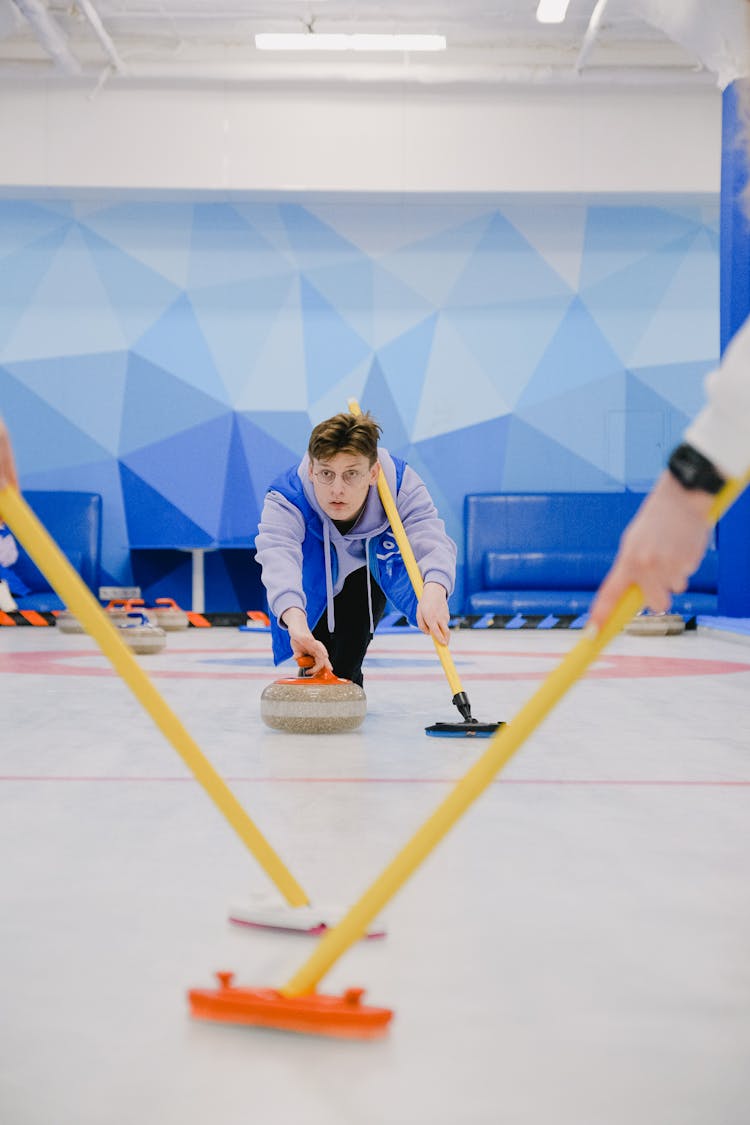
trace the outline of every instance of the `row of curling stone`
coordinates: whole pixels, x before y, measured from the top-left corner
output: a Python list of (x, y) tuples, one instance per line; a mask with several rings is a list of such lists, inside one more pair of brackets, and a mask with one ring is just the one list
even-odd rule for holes
[[(172, 598), (158, 598), (154, 606), (145, 610), (143, 599), (116, 599), (109, 602), (105, 609), (113, 624), (122, 631), (123, 639), (133, 651), (139, 654), (148, 654), (162, 651), (166, 643), (166, 632), (187, 629), (189, 624), (187, 616)], [(64, 633), (84, 633), (83, 628), (74, 615), (66, 610), (56, 616), (56, 626)]]
[[(168, 632), (184, 630), (189, 627), (189, 621), (186, 613), (170, 598), (158, 598), (153, 607), (145, 607), (143, 599), (113, 599), (104, 607), (113, 624), (122, 624), (132, 612), (144, 613), (149, 621)], [(56, 625), (64, 633), (81, 633), (85, 631), (74, 615), (67, 609), (56, 615)]]
[(672, 613), (653, 613), (647, 610), (643, 610), (632, 619), (623, 629), (626, 634), (639, 636), (650, 635), (676, 635), (685, 631), (686, 624), (684, 619), (681, 615)]
[[(137, 654), (148, 654), (160, 652), (164, 649), (166, 642), (166, 634), (165, 630), (151, 622), (145, 613), (136, 611), (126, 613), (118, 609), (117, 613), (112, 615), (112, 624), (117, 628), (128, 647)], [(74, 616), (67, 611), (57, 616), (57, 627), (64, 633), (84, 633), (83, 628)]]
[(311, 657), (297, 657), (299, 671), (296, 677), (277, 680), (265, 688), (261, 696), (261, 719), (271, 728), (298, 734), (334, 733), (354, 730), (362, 724), (366, 714), (366, 697), (363, 688), (349, 680), (338, 678), (326, 669), (313, 676), (308, 672), (314, 663)]

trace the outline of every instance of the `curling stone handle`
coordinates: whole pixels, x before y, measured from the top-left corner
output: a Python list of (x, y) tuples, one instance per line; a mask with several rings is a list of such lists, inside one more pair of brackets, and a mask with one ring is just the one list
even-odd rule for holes
[(329, 669), (324, 668), (313, 676), (310, 675), (308, 670), (314, 666), (315, 661), (310, 655), (298, 655), (295, 658), (299, 666), (299, 677), (314, 680), (315, 683), (332, 684), (339, 684), (343, 682), (349, 682), (336, 677)]
[(314, 665), (314, 659), (308, 655), (297, 655), (295, 658), (298, 665), (298, 678), (310, 678), (310, 670)]

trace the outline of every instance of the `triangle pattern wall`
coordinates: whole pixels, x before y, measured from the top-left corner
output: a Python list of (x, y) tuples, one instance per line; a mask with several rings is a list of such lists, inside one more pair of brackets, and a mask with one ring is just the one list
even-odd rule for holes
[[(426, 480), (462, 553), (464, 496), (468, 491), (609, 490), (648, 488), (683, 426), (700, 406), (703, 380), (718, 356), (718, 206), (672, 198), (613, 203), (556, 198), (478, 204), (440, 197), (429, 201), (220, 202), (0, 200), (0, 407), (13, 433), (23, 487), (96, 489), (104, 495), (104, 579), (115, 584), (132, 582), (131, 546), (195, 541), (252, 542), (266, 485), (304, 450), (310, 427), (356, 397), (384, 425), (384, 444), (409, 459)], [(232, 582), (223, 575), (219, 598), (232, 600)]]

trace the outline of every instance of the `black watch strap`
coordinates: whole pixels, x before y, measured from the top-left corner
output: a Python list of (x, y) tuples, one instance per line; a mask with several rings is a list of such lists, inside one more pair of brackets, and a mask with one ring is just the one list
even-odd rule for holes
[(719, 492), (726, 482), (724, 478), (712, 463), (697, 450), (688, 443), (682, 443), (676, 447), (669, 458), (668, 467), (670, 472), (681, 485), (687, 490), (698, 490), (714, 495)]

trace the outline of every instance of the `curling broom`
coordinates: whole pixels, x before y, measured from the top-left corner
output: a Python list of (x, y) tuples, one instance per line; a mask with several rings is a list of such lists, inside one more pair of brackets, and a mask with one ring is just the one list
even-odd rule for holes
[[(448, 647), (432, 636), (433, 642), (453, 695), (452, 702), (457, 708), (462, 717), (463, 722), (453, 723), (438, 722), (424, 729), (428, 735), (446, 737), (491, 737), (503, 723), (481, 723), (472, 716), (470, 702), (463, 688), (456, 668)], [(390, 489), (381, 468), (378, 475), (377, 484), (378, 491), (417, 599), (421, 599), (424, 585), (422, 576)], [(362, 412), (356, 400), (351, 398), (348, 402), (350, 413), (359, 417)]]
[[(188, 994), (194, 1016), (322, 1035), (370, 1038), (386, 1034), (392, 1010), (368, 1007), (361, 1004), (362, 989), (348, 989), (340, 997), (317, 993), (317, 986), (343, 954), (361, 937), (372, 920), (393, 897), (574, 684), (579, 680), (593, 661), (643, 605), (644, 597), (638, 585), (632, 585), (622, 594), (605, 624), (598, 630), (590, 624), (582, 632), (582, 636), (512, 720), (497, 731), (487, 749), (340, 922), (323, 937), (302, 967), (279, 989), (233, 988), (223, 980), (224, 996), (209, 992), (209, 1003), (220, 1006), (222, 1015), (205, 1014), (206, 991), (194, 990)], [(708, 520), (711, 524), (735, 501), (750, 480), (750, 472), (741, 480), (730, 480), (714, 500)]]

